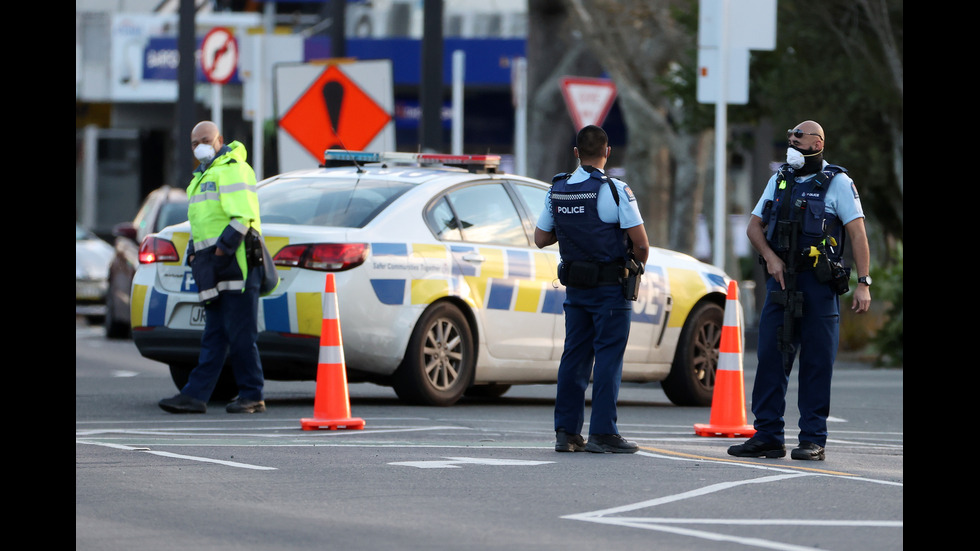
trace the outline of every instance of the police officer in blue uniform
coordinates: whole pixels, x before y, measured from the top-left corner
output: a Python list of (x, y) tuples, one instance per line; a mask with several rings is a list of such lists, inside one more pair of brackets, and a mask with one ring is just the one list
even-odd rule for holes
[(871, 301), (870, 253), (861, 203), (855, 185), (844, 168), (826, 163), (823, 156), (826, 133), (815, 121), (804, 121), (788, 132), (787, 160), (771, 178), (752, 214), (745, 233), (767, 266), (767, 297), (761, 313), (759, 329), (758, 364), (752, 395), (755, 433), (746, 443), (729, 447), (728, 452), (732, 456), (780, 458), (785, 456), (784, 417), (787, 388), (794, 358), (799, 352), (799, 446), (792, 450), (791, 458), (801, 460), (824, 460), (826, 446), (832, 371), (838, 349), (840, 314), (839, 295), (848, 291), (849, 268), (843, 266), (841, 259), (845, 237), (850, 243), (858, 278), (851, 309), (859, 314), (869, 311)]
[[(586, 451), (597, 453), (635, 453), (637, 445), (622, 438), (617, 427), (617, 404), (632, 309), (625, 292), (630, 276), (639, 277), (649, 253), (649, 242), (635, 198), (626, 183), (606, 176), (603, 169), (611, 150), (605, 130), (591, 124), (579, 131), (574, 152), (581, 165), (573, 172), (556, 175), (535, 229), (535, 243), (540, 249), (558, 242), (561, 259), (558, 278), (566, 287), (565, 312), (565, 343), (558, 374), (555, 412), (556, 452)], [(588, 443), (581, 435), (584, 422), (585, 394), (591, 375), (593, 380), (592, 403)], [(638, 266), (638, 270), (627, 272), (628, 266)]]

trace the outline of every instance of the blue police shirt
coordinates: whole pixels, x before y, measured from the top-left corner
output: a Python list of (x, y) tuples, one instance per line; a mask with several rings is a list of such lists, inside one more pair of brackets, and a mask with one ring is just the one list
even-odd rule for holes
[[(635, 197), (627, 184), (615, 178), (611, 178), (620, 196), (619, 206), (617, 206), (608, 185), (601, 186), (597, 200), (597, 206), (600, 219), (605, 222), (610, 223), (619, 222), (620, 228), (627, 229), (642, 224), (643, 220), (637, 205)], [(546, 198), (544, 207), (535, 225), (543, 231), (548, 232), (554, 231), (554, 219), (551, 207), (550, 195)], [(582, 182), (590, 178), (590, 173), (579, 166), (568, 179), (567, 184), (572, 185)]]

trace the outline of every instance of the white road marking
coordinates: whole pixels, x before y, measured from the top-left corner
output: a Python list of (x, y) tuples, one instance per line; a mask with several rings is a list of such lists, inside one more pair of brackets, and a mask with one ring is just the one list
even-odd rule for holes
[(493, 466), (530, 466), (555, 463), (551, 461), (542, 461), (507, 459), (481, 458), (456, 457), (448, 457), (443, 460), (410, 461), (404, 462), (390, 462), (389, 465), (406, 466), (421, 468), (460, 468), (458, 464), (490, 465)]
[[(812, 551), (816, 548), (753, 537), (742, 537), (712, 531), (710, 527), (759, 526), (786, 526), (863, 527), (903, 529), (904, 521), (852, 520), (686, 518), (623, 516), (629, 512), (663, 505), (683, 500), (699, 498), (747, 484), (768, 484), (808, 476), (823, 476), (888, 485), (903, 486), (901, 482), (871, 479), (816, 469), (794, 469), (772, 465), (681, 455), (677, 456), (642, 450), (636, 455), (679, 461), (717, 461), (734, 466), (777, 473), (751, 480), (719, 483), (669, 496), (606, 509), (562, 516), (565, 519), (656, 531), (705, 540), (734, 543), (751, 547), (789, 551)], [(85, 440), (84, 438), (143, 436), (186, 436), (192, 439), (212, 436), (223, 437), (268, 439), (265, 444), (217, 443), (209, 440), (198, 443), (191, 441), (175, 444), (171, 442), (159, 445), (206, 446), (235, 445), (280, 446), (311, 445), (435, 448), (471, 448), (471, 445), (426, 443), (421, 445), (408, 445), (396, 442), (364, 442), (358, 437), (356, 442), (327, 443), (332, 437), (377, 435), (383, 433), (472, 430), (464, 426), (372, 426), (373, 430), (359, 431), (318, 432), (314, 438), (304, 434), (298, 438), (293, 425), (268, 427), (257, 431), (254, 427), (238, 432), (213, 428), (117, 429), (76, 430), (76, 442), (132, 451), (139, 451), (176, 459), (206, 462), (237, 468), (260, 470), (276, 470), (275, 468), (151, 450), (146, 444), (130, 446)], [(510, 466), (532, 466), (555, 462), (463, 457), (447, 457), (438, 460), (393, 462), (388, 465), (422, 468), (459, 468), (463, 465)], [(491, 446), (485, 447), (517, 449), (527, 446)], [(288, 432), (280, 434), (265, 432), (284, 429)], [(681, 437), (651, 440), (686, 440)], [(863, 444), (868, 445), (891, 447), (887, 444)], [(902, 450), (902, 444), (893, 446)], [(691, 441), (704, 441), (692, 437)]]
[(226, 466), (255, 470), (277, 470), (277, 468), (214, 459), (196, 456), (192, 456), (152, 450), (145, 447), (134, 447), (115, 444), (96, 442), (92, 442), (76, 439), (76, 444), (84, 444), (95, 445), (131, 451), (136, 451), (166, 457), (218, 464)]
[[(755, 547), (785, 551), (813, 551), (819, 548), (808, 547), (751, 537), (743, 537), (681, 527), (677, 525), (705, 524), (726, 526), (745, 525), (824, 526), (904, 528), (903, 521), (816, 520), (800, 519), (716, 519), (692, 518), (635, 517), (611, 516), (619, 514), (703, 496), (748, 484), (766, 484), (806, 476), (835, 476), (820, 473), (790, 472), (784, 469), (762, 465), (730, 463), (747, 468), (760, 468), (784, 473), (755, 479), (720, 483), (681, 493), (627, 505), (565, 516), (560, 518), (665, 532), (709, 540), (730, 542)], [(693, 458), (676, 457), (640, 451), (637, 455), (690, 462)], [(840, 476), (849, 480), (881, 482), (869, 479)]]

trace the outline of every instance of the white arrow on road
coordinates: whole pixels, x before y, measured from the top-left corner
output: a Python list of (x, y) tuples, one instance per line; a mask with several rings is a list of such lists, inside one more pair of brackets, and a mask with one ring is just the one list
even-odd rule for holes
[(388, 463), (392, 465), (408, 466), (420, 468), (461, 468), (457, 465), (464, 464), (503, 466), (531, 466), (552, 463), (552, 461), (539, 461), (508, 459), (471, 458), (463, 457), (448, 457), (442, 460), (396, 462)]

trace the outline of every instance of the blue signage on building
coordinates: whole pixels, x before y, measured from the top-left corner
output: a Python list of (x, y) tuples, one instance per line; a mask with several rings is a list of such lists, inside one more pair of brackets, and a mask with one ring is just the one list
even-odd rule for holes
[[(513, 59), (525, 56), (525, 39), (445, 39), (443, 45), (444, 82), (448, 84), (452, 78), (452, 53), (461, 49), (466, 55), (465, 84), (479, 86), (509, 86), (511, 82), (511, 63)], [(394, 86), (419, 85), (421, 61), (421, 41), (417, 39), (394, 38), (390, 39), (347, 39), (347, 56), (361, 60), (392, 59)], [(149, 39), (143, 58), (143, 80), (177, 80), (179, 56), (176, 37), (156, 37)], [(330, 58), (330, 44), (327, 38), (315, 37), (306, 40), (304, 44), (304, 62)], [(199, 62), (195, 61), (196, 82), (209, 83), (202, 70)], [(237, 69), (228, 84), (241, 84)], [(198, 39), (194, 54), (199, 52), (202, 39)]]
[[(180, 57), (176, 37), (156, 37), (149, 39), (143, 57), (143, 80), (169, 80), (176, 81)], [(195, 59), (195, 81), (201, 83), (208, 83), (209, 81), (202, 70), (199, 62)], [(237, 68), (227, 84), (241, 84)], [(195, 55), (199, 55), (202, 39), (198, 39), (195, 49)]]

